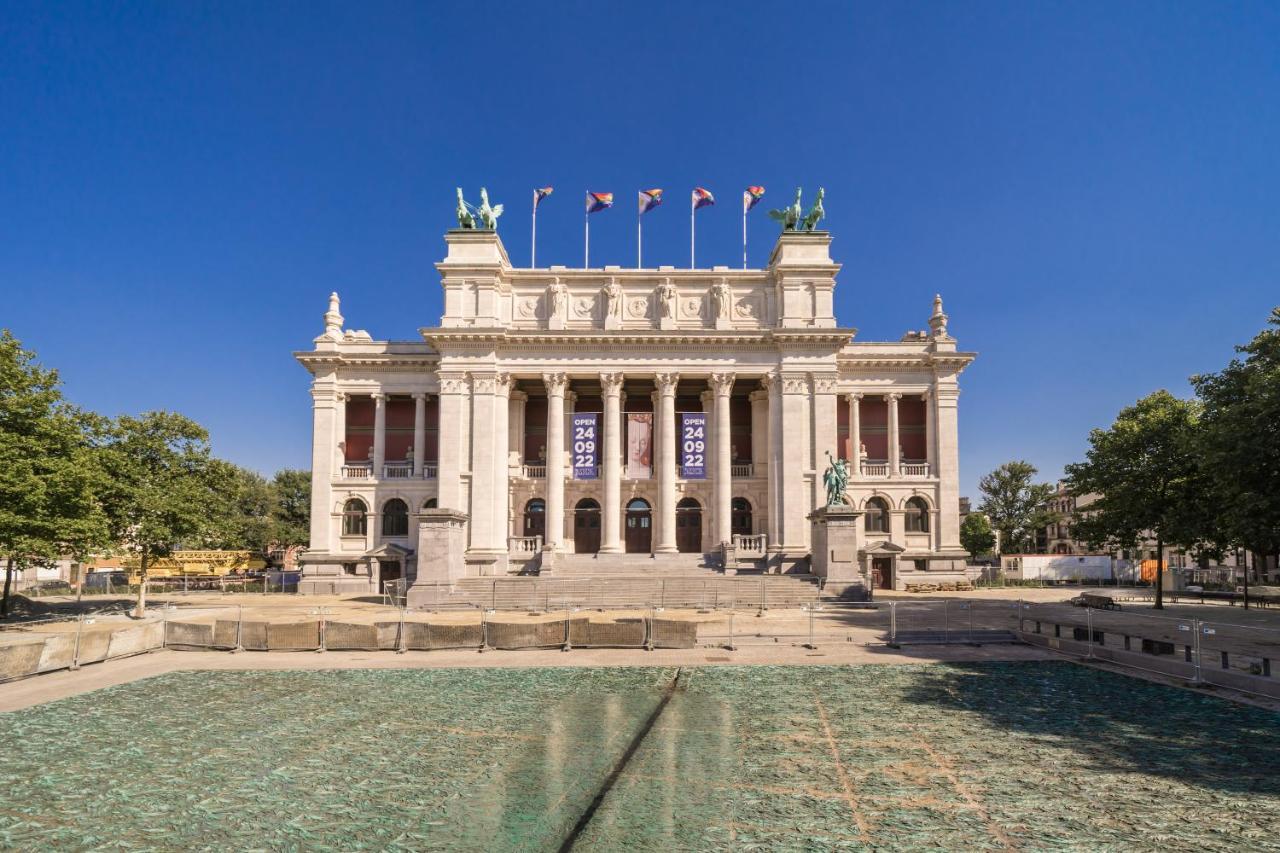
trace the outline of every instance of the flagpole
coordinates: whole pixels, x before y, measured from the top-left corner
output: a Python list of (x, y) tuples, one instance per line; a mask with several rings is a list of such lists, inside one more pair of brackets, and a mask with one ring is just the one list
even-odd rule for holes
[(747, 205), (744, 198), (742, 213), (742, 228), (743, 250), (743, 269), (747, 270)]
[(534, 193), (532, 219), (531, 257), (530, 268), (536, 268), (536, 220), (538, 204), (537, 199), (537, 189)]
[(691, 194), (691, 256), (690, 269), (695, 269), (695, 214), (696, 208)]
[(641, 249), (642, 243), (642, 211), (639, 205), (637, 207), (637, 269), (643, 268), (642, 263), (642, 253)]
[(589, 211), (584, 214), (584, 269), (589, 268)]

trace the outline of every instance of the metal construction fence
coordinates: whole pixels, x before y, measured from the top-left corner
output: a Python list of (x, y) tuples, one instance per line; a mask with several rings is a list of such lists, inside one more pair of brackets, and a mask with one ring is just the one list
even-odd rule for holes
[(12, 680), (61, 669), (78, 669), (81, 665), (130, 656), (163, 648), (165, 635), (165, 614), (160, 611), (145, 619), (125, 621), (116, 613), (103, 612), (66, 617), (50, 617), (0, 625), (0, 682)]

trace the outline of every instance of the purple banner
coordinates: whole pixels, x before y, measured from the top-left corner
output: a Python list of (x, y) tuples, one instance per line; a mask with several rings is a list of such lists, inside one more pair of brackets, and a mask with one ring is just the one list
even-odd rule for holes
[(598, 427), (598, 413), (585, 413), (572, 416), (572, 466), (574, 479), (588, 480), (597, 478), (599, 456)]
[(706, 435), (706, 413), (683, 413), (681, 417), (682, 421), (680, 453), (680, 461), (683, 479), (706, 479), (706, 450), (707, 446)]

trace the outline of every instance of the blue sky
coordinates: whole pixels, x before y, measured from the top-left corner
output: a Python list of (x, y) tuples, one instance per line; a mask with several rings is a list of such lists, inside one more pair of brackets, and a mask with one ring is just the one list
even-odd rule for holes
[[(107, 414), (170, 407), (208, 426), (217, 453), (263, 471), (309, 464), (309, 377), (289, 356), (321, 331), (327, 293), (340, 291), (348, 326), (403, 340), (439, 319), (438, 261), (458, 185), (508, 205), (500, 230), (515, 261), (527, 263), (529, 191), (547, 183), (557, 188), (539, 216), (539, 263), (580, 264), (582, 191), (615, 191), (620, 205), (593, 218), (593, 264), (633, 262), (635, 190), (663, 186), (669, 201), (646, 218), (646, 264), (687, 264), (686, 191), (708, 186), (721, 203), (698, 214), (699, 265), (740, 263), (738, 197), (748, 183), (767, 186), (766, 206), (782, 206), (794, 186), (825, 187), (834, 254), (843, 265), (836, 312), (866, 340), (894, 339), (925, 324), (934, 292), (943, 293), (953, 334), (981, 357), (961, 378), (962, 493), (975, 495), (977, 477), (1010, 457), (1030, 459), (1048, 480), (1083, 452), (1090, 428), (1108, 423), (1120, 407), (1159, 387), (1187, 394), (1187, 375), (1219, 368), (1280, 298), (1280, 5), (1259, 3), (780, 3), (700, 4), (223, 3), (9, 4), (0, 20), (0, 320), (61, 371), (70, 398)], [(752, 264), (764, 263), (774, 229), (759, 208), (753, 218)]]

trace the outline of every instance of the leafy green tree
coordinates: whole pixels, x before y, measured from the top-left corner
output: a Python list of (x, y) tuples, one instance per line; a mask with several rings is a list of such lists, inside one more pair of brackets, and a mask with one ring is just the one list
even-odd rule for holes
[(966, 517), (960, 528), (960, 540), (962, 545), (974, 561), (981, 555), (991, 553), (995, 546), (996, 540), (989, 520), (986, 515), (980, 512), (971, 512)]
[(1204, 511), (1215, 520), (1221, 539), (1259, 554), (1280, 556), (1280, 307), (1272, 310), (1268, 324), (1249, 344), (1236, 348), (1244, 357), (1234, 359), (1220, 372), (1192, 377), (1192, 382), (1203, 405), (1199, 446), (1205, 477), (1209, 484), (1209, 505)]
[(1039, 471), (1027, 461), (1010, 461), (981, 478), (979, 487), (984, 499), (977, 509), (987, 516), (992, 528), (1000, 533), (999, 550), (1003, 553), (1013, 550), (1024, 550), (1032, 547), (1034, 531), (1056, 521), (1059, 515), (1049, 510), (1046, 503), (1055, 491), (1052, 484), (1032, 482)]
[(115, 540), (140, 556), (141, 564), (136, 616), (145, 616), (147, 576), (150, 563), (182, 545), (200, 546), (216, 539), (226, 512), (228, 489), (233, 489), (225, 464), (216, 463), (210, 456), (207, 431), (194, 422), (176, 413), (148, 412), (137, 418), (122, 415), (116, 422), (102, 455), (108, 478), (103, 501)]
[(224, 484), (219, 493), (220, 500), (212, 525), (209, 544), (216, 548), (260, 552), (265, 551), (273, 541), (274, 533), (273, 509), (274, 501), (271, 484), (259, 474), (225, 461), (213, 459), (211, 464), (214, 475)]
[(287, 548), (308, 545), (310, 536), (311, 475), (309, 471), (294, 469), (282, 469), (276, 473), (271, 483), (273, 528), (273, 541), (276, 546)]
[(0, 557), (4, 562), (5, 577), (0, 602), (0, 617), (7, 616), (14, 570), (51, 562), (64, 555), (83, 560), (92, 549), (105, 543), (106, 524), (93, 495), (98, 480), (91, 429), (92, 420), (62, 400), (57, 371), (44, 369), (7, 329), (0, 332)]
[(1163, 608), (1162, 587), (1163, 555), (1166, 544), (1194, 548), (1208, 538), (1203, 513), (1204, 484), (1197, 449), (1199, 405), (1194, 401), (1179, 399), (1161, 389), (1120, 412), (1110, 429), (1093, 429), (1085, 462), (1068, 465), (1066, 471), (1070, 488), (1078, 494), (1096, 493), (1100, 496), (1075, 524), (1076, 535), (1088, 541), (1092, 547), (1132, 543), (1148, 532), (1155, 538), (1159, 570), (1157, 578), (1155, 608)]

